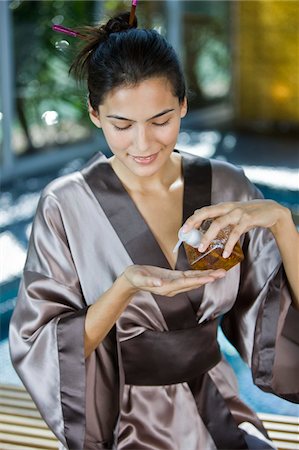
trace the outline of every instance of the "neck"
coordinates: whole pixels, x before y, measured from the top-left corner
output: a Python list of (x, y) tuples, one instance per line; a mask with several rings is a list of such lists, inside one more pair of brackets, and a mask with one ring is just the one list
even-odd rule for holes
[(168, 192), (175, 188), (177, 184), (181, 179), (181, 156), (178, 154), (172, 153), (168, 160), (158, 172), (150, 176), (141, 177), (132, 173), (119, 159), (114, 156), (110, 159), (110, 163), (116, 174), (129, 192), (142, 193), (144, 194)]

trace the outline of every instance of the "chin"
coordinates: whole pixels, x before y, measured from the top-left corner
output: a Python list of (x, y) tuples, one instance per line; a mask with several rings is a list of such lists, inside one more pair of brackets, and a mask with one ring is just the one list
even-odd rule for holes
[(134, 173), (136, 176), (143, 177), (150, 177), (156, 174), (160, 169), (160, 167), (140, 167), (136, 168), (130, 168), (130, 171)]

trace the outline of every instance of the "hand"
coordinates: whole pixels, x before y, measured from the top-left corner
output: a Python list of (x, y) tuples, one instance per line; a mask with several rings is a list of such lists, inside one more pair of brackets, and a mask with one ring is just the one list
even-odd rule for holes
[(198, 288), (203, 285), (225, 276), (226, 272), (221, 269), (217, 270), (195, 271), (197, 270), (184, 271), (170, 270), (152, 266), (136, 265), (132, 265), (125, 270), (123, 274), (126, 279), (130, 284), (134, 291), (142, 290), (152, 292), (150, 293), (171, 297), (179, 293), (186, 292)]
[(258, 227), (270, 228), (275, 237), (279, 222), (287, 215), (289, 210), (276, 202), (271, 200), (253, 200), (246, 202), (228, 202), (201, 208), (195, 211), (193, 215), (189, 217), (182, 228), (184, 232), (194, 228), (199, 228), (202, 222), (206, 219), (215, 219), (212, 223), (202, 239), (201, 244), (198, 248), (200, 252), (204, 252), (212, 240), (215, 239), (220, 230), (229, 225), (233, 226), (232, 227), (230, 234), (222, 255), (224, 257), (228, 257), (242, 234), (253, 228)]

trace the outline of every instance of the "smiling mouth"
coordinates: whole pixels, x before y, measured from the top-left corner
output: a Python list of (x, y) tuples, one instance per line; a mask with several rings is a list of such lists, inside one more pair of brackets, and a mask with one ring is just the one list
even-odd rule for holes
[(132, 155), (130, 156), (134, 159), (133, 160), (139, 163), (143, 163), (144, 164), (149, 163), (153, 161), (157, 158), (159, 152), (158, 152), (148, 156), (136, 156)]

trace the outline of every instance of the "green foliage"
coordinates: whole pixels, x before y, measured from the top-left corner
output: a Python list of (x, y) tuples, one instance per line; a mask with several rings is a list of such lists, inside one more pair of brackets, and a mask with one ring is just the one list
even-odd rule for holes
[[(22, 109), (22, 113), (29, 127), (41, 121), (42, 107), (57, 110), (61, 118), (78, 119), (88, 127), (89, 123), (84, 98), (84, 90), (80, 89), (74, 79), (68, 73), (74, 51), (77, 45), (76, 38), (69, 37), (55, 32), (51, 28), (53, 24), (62, 24), (71, 28), (92, 23), (94, 19), (97, 3), (93, 1), (68, 1), (56, 0), (54, 1), (24, 1), (12, 10), (14, 33), (13, 37), (15, 61), (15, 75), (18, 109)], [(70, 44), (61, 52), (57, 46), (60, 41), (65, 41)]]

